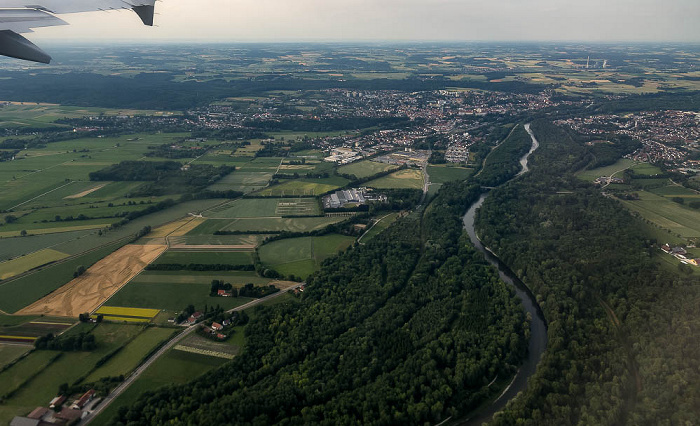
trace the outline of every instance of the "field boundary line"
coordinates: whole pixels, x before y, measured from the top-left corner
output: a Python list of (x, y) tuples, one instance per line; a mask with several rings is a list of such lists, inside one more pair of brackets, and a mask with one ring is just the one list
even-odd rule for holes
[[(65, 184), (48, 191), (41, 194), (35, 197), (25, 201), (8, 209), (9, 210), (13, 210), (16, 208), (35, 200), (44, 196), (50, 193), (58, 190), (72, 184), (77, 181), (72, 181)], [(65, 163), (60, 164), (61, 165)]]
[[(95, 312), (105, 305), (110, 299), (120, 291), (128, 284), (141, 274), (146, 268), (149, 265), (145, 265), (140, 271), (128, 280), (118, 287), (116, 291), (109, 297), (97, 306), (90, 314), (94, 316)], [(154, 262), (169, 250), (167, 244), (165, 250), (164, 250), (155, 258), (150, 262), (152, 263)]]
[[(73, 260), (78, 257), (85, 255), (104, 248), (109, 245), (121, 243), (125, 240), (133, 238), (133, 236), (127, 236), (120, 239), (107, 243), (86, 251), (72, 255), (68, 257), (52, 263), (49, 265), (45, 265), (48, 267), (52, 267), (64, 263), (68, 261)], [(0, 283), (0, 287), (10, 283), (16, 280), (39, 272), (45, 269), (43, 267), (40, 267), (27, 271), (21, 274), (8, 279)]]
[(382, 217), (378, 220), (357, 239), (357, 243), (361, 243), (361, 239), (369, 232), (380, 222), (384, 219), (394, 213), (390, 213)]

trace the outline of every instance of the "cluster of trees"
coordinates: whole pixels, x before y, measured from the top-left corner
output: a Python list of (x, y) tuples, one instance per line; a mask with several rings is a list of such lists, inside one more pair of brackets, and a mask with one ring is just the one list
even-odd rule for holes
[(483, 186), (494, 187), (502, 184), (514, 177), (521, 170), (521, 166), (519, 162), (520, 158), (528, 152), (533, 144), (531, 138), (522, 125), (517, 125), (513, 130), (509, 136), (486, 157), (483, 170), (478, 174), (478, 179)]
[(193, 158), (201, 155), (205, 152), (205, 148), (193, 147), (188, 147), (174, 146), (171, 144), (165, 144), (157, 146), (148, 146), (149, 151), (144, 155), (148, 157), (154, 157), (174, 159)]
[(51, 333), (36, 339), (34, 343), (35, 348), (39, 350), (79, 351), (92, 351), (97, 347), (94, 335), (86, 333), (74, 334), (63, 336), (55, 336)]
[(206, 164), (194, 164), (183, 167), (182, 163), (173, 161), (157, 162), (133, 161), (125, 161), (89, 174), (90, 180), (95, 181), (149, 181), (136, 189), (130, 196), (157, 196), (182, 193), (192, 193), (201, 190), (234, 171), (236, 167), (224, 165), (217, 167)]
[(691, 330), (700, 328), (700, 290), (695, 279), (660, 268), (654, 259), (658, 251), (648, 237), (642, 234), (640, 224), (615, 201), (603, 196), (589, 184), (579, 181), (572, 174), (589, 163), (591, 149), (572, 139), (568, 133), (541, 120), (532, 124), (541, 147), (531, 156), (532, 170), (524, 178), (493, 191), (478, 214), (477, 228), (483, 240), (517, 273), (536, 296), (548, 324), (548, 348), (527, 388), (493, 423), (500, 425), (521, 424), (525, 425), (630, 424), (694, 423), (700, 416), (700, 358), (696, 349), (697, 339)]
[(195, 264), (191, 263), (187, 264), (163, 263), (157, 264), (150, 264), (144, 269), (151, 271), (178, 271), (182, 270), (193, 271), (252, 271), (256, 268), (251, 264), (246, 264), (242, 265), (238, 264)]
[(339, 256), (325, 260), (320, 271), (311, 277), (299, 303), (260, 307), (246, 329), (247, 349), (231, 362), (189, 384), (169, 387), (145, 394), (133, 405), (120, 409), (115, 424), (181, 422), (199, 424), (224, 424), (234, 419), (239, 424), (349, 424), (413, 424), (436, 423), (470, 409), (499, 393), (498, 386), (488, 386), (497, 377), (507, 382), (526, 351), (525, 329), (529, 326), (518, 299), (467, 240), (460, 219), (467, 205), (480, 195), (479, 187), (447, 183), (421, 218), (411, 216), (400, 221), (363, 246), (353, 247)]

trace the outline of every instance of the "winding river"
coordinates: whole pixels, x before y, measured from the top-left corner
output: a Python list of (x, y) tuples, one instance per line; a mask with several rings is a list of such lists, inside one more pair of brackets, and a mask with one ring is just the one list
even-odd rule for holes
[[(518, 393), (526, 388), (528, 379), (535, 371), (540, 359), (546, 348), (547, 342), (547, 328), (540, 309), (533, 295), (516, 275), (493, 253), (480, 242), (475, 230), (475, 214), (489, 194), (487, 193), (482, 195), (478, 201), (472, 205), (463, 218), (465, 228), (474, 246), (485, 255), (486, 260), (497, 268), (500, 277), (503, 281), (512, 286), (522, 301), (524, 308), (532, 319), (530, 329), (531, 335), (528, 348), (528, 355), (512, 381), (497, 399), (473, 417), (459, 421), (459, 425), (479, 425), (490, 420), (497, 412), (501, 411), (510, 400), (516, 397)], [(538, 148), (539, 144), (531, 130), (530, 125), (526, 124), (525, 129), (532, 138), (532, 149), (519, 161), (523, 169), (513, 179), (518, 177), (529, 171), (528, 160), (531, 154)]]

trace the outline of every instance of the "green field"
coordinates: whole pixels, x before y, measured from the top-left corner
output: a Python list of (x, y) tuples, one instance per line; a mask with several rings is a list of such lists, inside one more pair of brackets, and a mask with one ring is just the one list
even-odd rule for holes
[(378, 179), (373, 180), (367, 183), (366, 186), (381, 189), (402, 189), (406, 188), (411, 189), (422, 189), (424, 184), (422, 171), (414, 169), (406, 169), (404, 170), (400, 170), (389, 175)]
[(0, 263), (0, 280), (4, 280), (38, 267), (68, 257), (68, 255), (51, 249), (45, 249), (37, 252), (8, 261)]
[[(22, 151), (15, 161), (3, 162), (0, 166), (0, 210), (18, 209), (23, 205), (51, 195), (54, 190), (58, 191), (73, 185), (71, 181), (88, 181), (90, 172), (98, 170), (117, 162), (125, 160), (139, 160), (148, 150), (148, 146), (171, 142), (185, 134), (169, 134), (147, 135), (128, 135), (112, 138), (85, 138), (52, 143), (43, 149)], [(139, 141), (128, 141), (135, 137), (140, 137)], [(82, 154), (85, 150), (89, 151), (89, 155)]]
[(384, 172), (398, 168), (398, 166), (384, 163), (381, 163), (369, 160), (365, 160), (357, 162), (348, 165), (342, 166), (338, 169), (338, 172), (344, 174), (354, 175), (358, 178), (365, 178)]
[(204, 217), (217, 218), (244, 218), (275, 217), (301, 215), (316, 215), (321, 213), (320, 205), (316, 199), (312, 198), (293, 198), (271, 199), (252, 198), (248, 199), (239, 199), (211, 209), (203, 213)]
[(89, 253), (64, 262), (59, 264), (48, 267), (16, 279), (5, 282), (0, 282), (0, 309), (9, 313), (15, 312), (38, 300), (72, 280), (74, 272), (79, 265), (88, 267), (121, 247), (124, 243), (113, 243)]
[(273, 174), (272, 172), (246, 172), (238, 170), (226, 176), (209, 187), (208, 190), (219, 191), (233, 190), (248, 193), (264, 188), (272, 178)]
[(153, 264), (220, 264), (243, 265), (252, 264), (252, 252), (225, 252), (203, 251), (174, 251), (170, 250), (159, 257)]
[(7, 424), (14, 415), (25, 415), (38, 406), (45, 406), (56, 394), (59, 386), (63, 383), (72, 383), (92, 370), (96, 364), (102, 357), (121, 346), (141, 332), (143, 327), (111, 324), (100, 324), (93, 332), (98, 346), (93, 352), (66, 352), (46, 369), (49, 360), (59, 353), (55, 351), (36, 351), (31, 354), (0, 375), (0, 381), (8, 391), (16, 388), (31, 375), (36, 374), (34, 378), (17, 392), (0, 407), (0, 424)]
[(239, 219), (231, 221), (220, 230), (224, 231), (247, 232), (265, 232), (263, 231), (276, 232), (286, 231), (295, 232), (306, 232), (321, 229), (328, 225), (348, 219), (344, 217), (310, 217), (308, 218), (281, 218)]
[[(198, 245), (258, 245), (269, 235), (265, 234), (254, 234), (248, 235), (244, 234), (234, 235), (214, 235), (210, 234), (198, 235), (189, 235), (178, 237), (170, 237), (169, 240), (172, 245), (186, 245), (195, 246), (191, 249), (196, 250)], [(210, 222), (218, 222), (220, 227), (215, 230), (218, 230), (221, 226), (229, 224), (232, 221), (226, 220), (211, 220)]]
[(334, 256), (340, 251), (344, 250), (356, 240), (352, 237), (331, 234), (319, 237), (305, 237), (280, 240), (264, 245), (259, 248), (260, 261), (267, 267), (273, 269), (286, 276), (293, 275), (304, 278), (318, 269), (322, 261), (329, 257)]
[(31, 349), (31, 346), (20, 345), (6, 344), (0, 344), (0, 369), (4, 368), (7, 365), (26, 353)]
[(398, 219), (399, 213), (392, 213), (385, 216), (378, 218), (378, 222), (362, 236), (359, 240), (360, 243), (364, 244), (366, 243), (386, 229)]
[(662, 174), (664, 172), (660, 168), (651, 164), (645, 163), (639, 163), (631, 167), (636, 175), (645, 176), (653, 176), (658, 174)]
[(166, 328), (148, 327), (105, 364), (91, 373), (84, 381), (88, 383), (95, 382), (102, 378), (120, 376), (118, 375), (127, 374), (135, 369), (154, 348), (171, 337), (177, 330)]
[(257, 195), (266, 196), (316, 196), (339, 188), (341, 185), (328, 184), (324, 183), (318, 183), (308, 180), (291, 180), (277, 185), (271, 186), (257, 193)]
[[(209, 293), (212, 279), (220, 278), (233, 284), (237, 277), (215, 276), (202, 275), (198, 276), (185, 275), (184, 270), (180, 276), (159, 276), (166, 282), (148, 282), (142, 279), (137, 279), (129, 283), (107, 301), (107, 305), (114, 306), (161, 309), (170, 312), (173, 316), (192, 303), (197, 309), (203, 310), (205, 305), (212, 307), (218, 305), (225, 309), (231, 309), (246, 303), (253, 299), (238, 297), (210, 297)], [(193, 282), (186, 283), (178, 282), (186, 278)], [(246, 282), (236, 282), (237, 286), (242, 286)]]
[(431, 165), (427, 167), (427, 172), (430, 178), (431, 183), (437, 183), (439, 184), (457, 180), (463, 180), (472, 175), (474, 170), (475, 169), (461, 167), (437, 166)]
[(224, 364), (227, 360), (220, 358), (207, 356), (174, 350), (171, 350), (156, 361), (122, 394), (90, 424), (98, 426), (108, 424), (110, 419), (115, 415), (121, 406), (129, 406), (139, 399), (140, 395), (146, 391), (151, 391), (163, 386), (187, 383), (210, 370)]
[(666, 198), (646, 191), (638, 191), (640, 200), (632, 201), (622, 201), (623, 204), (633, 211), (638, 213), (644, 218), (662, 228), (670, 230), (675, 234), (679, 235), (684, 238), (696, 238), (700, 237), (700, 211), (685, 207)]
[(618, 172), (615, 176), (618, 177), (622, 177), (621, 172), (639, 163), (628, 159), (627, 159), (622, 159), (612, 165), (589, 170), (585, 170), (576, 174), (579, 179), (591, 182), (602, 176), (610, 176)]

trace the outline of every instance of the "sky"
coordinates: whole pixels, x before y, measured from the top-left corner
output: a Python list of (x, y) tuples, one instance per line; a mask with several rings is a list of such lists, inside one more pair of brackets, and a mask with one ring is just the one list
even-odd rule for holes
[(157, 3), (156, 28), (142, 27), (137, 16), (128, 10), (61, 15), (71, 26), (38, 29), (30, 38), (34, 41), (84, 40), (89, 41), (114, 40), (226, 42), (361, 41), (588, 41), (596, 42), (647, 41), (700, 42), (700, 0), (162, 0)]

